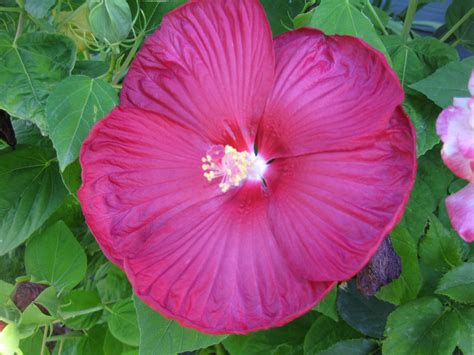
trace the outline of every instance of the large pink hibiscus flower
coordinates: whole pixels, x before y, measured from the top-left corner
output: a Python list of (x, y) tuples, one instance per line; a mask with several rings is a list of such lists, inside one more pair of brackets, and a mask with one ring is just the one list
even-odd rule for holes
[(193, 0), (165, 16), (160, 28), (147, 40), (132, 65), (124, 83), (120, 106), (95, 126), (82, 148), (83, 185), (79, 194), (86, 220), (105, 254), (127, 274), (137, 295), (157, 311), (187, 326), (211, 333), (244, 333), (283, 324), (308, 311), (339, 281), (351, 277), (364, 266), (401, 216), (414, 180), (415, 168), (414, 132), (408, 117), (399, 106), (403, 99), (403, 91), (396, 76), (382, 55), (360, 40), (349, 36), (327, 36), (318, 30), (304, 29), (290, 32), (273, 39), (264, 11), (257, 0)]

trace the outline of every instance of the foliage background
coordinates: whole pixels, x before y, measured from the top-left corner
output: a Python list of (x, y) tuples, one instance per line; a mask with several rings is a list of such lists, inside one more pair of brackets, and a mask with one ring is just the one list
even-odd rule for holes
[[(440, 111), (451, 103), (454, 96), (468, 96), (467, 81), (474, 64), (474, 56), (460, 60), (456, 48), (462, 47), (471, 54), (474, 49), (474, 0), (453, 0), (447, 11), (445, 23), (424, 23), (435, 31), (433, 36), (421, 37), (412, 30), (414, 12), (433, 0), (410, 1), (409, 7), (400, 13), (390, 11), (390, 1), (344, 0), (262, 0), (275, 35), (294, 27), (311, 26), (326, 32), (359, 36), (384, 53), (399, 76), (406, 92), (405, 108), (410, 115), (417, 131), (418, 176), (404, 218), (391, 235), (393, 246), (401, 258), (402, 270), (400, 277), (384, 287), (373, 297), (361, 296), (353, 280), (340, 284), (311, 312), (283, 327), (243, 336), (210, 336), (186, 329), (152, 311), (135, 297), (124, 274), (105, 259), (84, 222), (76, 195), (80, 182), (79, 149), (91, 126), (117, 104), (122, 78), (145, 37), (158, 27), (162, 16), (186, 0), (172, 0), (165, 2), (135, 0), (0, 0), (0, 108), (11, 116), (11, 127), (6, 113), (0, 118), (0, 323), (0, 353), (49, 354), (173, 354), (190, 351), (200, 354), (375, 354), (474, 354), (474, 248), (463, 242), (451, 227), (444, 203), (446, 196), (461, 189), (464, 183), (453, 175), (441, 162), (439, 138), (435, 135), (435, 121)], [(27, 303), (22, 305), (18, 302), (19, 289)]]

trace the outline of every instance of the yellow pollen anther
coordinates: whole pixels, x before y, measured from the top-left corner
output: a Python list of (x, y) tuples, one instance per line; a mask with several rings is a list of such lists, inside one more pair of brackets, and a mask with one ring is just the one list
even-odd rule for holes
[(246, 151), (240, 152), (227, 144), (225, 147), (221, 146), (213, 146), (201, 160), (205, 178), (209, 181), (219, 177), (222, 179), (219, 185), (220, 190), (225, 193), (232, 187), (239, 187), (241, 183), (247, 179), (261, 179), (266, 166), (265, 162), (260, 158)]

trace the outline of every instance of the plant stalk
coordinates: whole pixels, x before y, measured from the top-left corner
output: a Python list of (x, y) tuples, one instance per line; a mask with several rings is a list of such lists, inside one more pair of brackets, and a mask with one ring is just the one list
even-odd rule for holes
[(473, 15), (474, 13), (474, 8), (472, 8), (447, 32), (442, 36), (440, 40), (441, 42), (445, 42), (463, 23), (469, 19), (469, 17)]
[(378, 15), (370, 1), (371, 0), (366, 0), (366, 3), (370, 11), (376, 20), (378, 26), (384, 35), (389, 35), (389, 34), (386, 29)]
[(13, 45), (15, 45), (23, 30), (24, 24), (24, 19), (25, 15), (24, 11), (21, 11), (18, 22), (16, 33), (13, 41)]
[(410, 0), (407, 12), (405, 19), (402, 33), (402, 37), (404, 41), (407, 41), (409, 36), (412, 25), (417, 8), (418, 2), (418, 0)]

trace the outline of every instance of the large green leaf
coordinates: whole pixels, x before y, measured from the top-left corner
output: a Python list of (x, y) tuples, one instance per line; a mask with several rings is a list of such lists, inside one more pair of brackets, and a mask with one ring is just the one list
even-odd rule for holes
[(304, 353), (308, 355), (314, 354), (327, 349), (342, 340), (360, 338), (361, 335), (342, 321), (337, 322), (325, 316), (320, 316), (313, 324), (311, 328), (306, 335), (304, 343)]
[(453, 232), (451, 232), (445, 228), (436, 216), (432, 215), (430, 218), (429, 228), (425, 236), (420, 243), (420, 258), (421, 262), (440, 272), (445, 272), (456, 267), (461, 265), (464, 253), (463, 243), (459, 237)]
[(457, 307), (453, 310), (458, 314), (458, 318), (460, 323), (460, 330), (458, 346), (462, 350), (464, 355), (474, 355), (474, 307)]
[(439, 300), (435, 298), (422, 298), (397, 308), (388, 318), (386, 329), (386, 333), (387, 337), (383, 344), (383, 355), (397, 355), (401, 354), (422, 355), (436, 354), (439, 355), (452, 355), (458, 341), (458, 336), (460, 328), (459, 320), (456, 314), (443, 308), (443, 306)]
[(469, 57), (460, 62), (453, 62), (446, 65), (437, 70), (435, 73), (428, 77), (411, 85), (412, 88), (422, 93), (439, 106), (443, 108), (453, 104), (453, 97), (471, 97), (467, 87), (471, 72), (474, 67), (474, 57)]
[(277, 35), (288, 30), (288, 29), (292, 27), (292, 19), (302, 11), (305, 5), (305, 0), (260, 0), (260, 3), (263, 5), (272, 29), (273, 35)]
[(21, 244), (43, 225), (59, 206), (67, 195), (67, 191), (62, 183), (55, 157), (54, 151), (37, 147), (19, 146), (16, 151), (0, 154), (0, 256), (4, 254)]
[(417, 174), (416, 180), (408, 203), (406, 207), (404, 215), (400, 225), (404, 226), (409, 232), (412, 238), (416, 241), (421, 237), (425, 229), (429, 217), (435, 210), (437, 206), (436, 201), (433, 195), (430, 187), (424, 180), (421, 174)]
[(434, 38), (428, 37), (418, 38), (407, 43), (402, 40), (400, 36), (392, 35), (383, 37), (383, 41), (392, 60), (394, 70), (398, 75), (403, 86), (406, 87), (411, 84), (428, 76), (438, 68), (448, 63), (459, 59), (456, 51), (448, 45), (441, 42)]
[(89, 23), (94, 34), (103, 41), (113, 44), (126, 39), (132, 28), (132, 16), (130, 8), (126, 0), (89, 0), (90, 13), (89, 14)]
[(421, 287), (421, 276), (417, 253), (417, 248), (416, 243), (405, 228), (398, 226), (391, 232), (391, 238), (393, 246), (398, 255), (400, 256), (402, 264), (402, 272), (399, 278), (384, 286), (381, 289), (377, 294), (377, 298), (398, 305), (409, 301), (415, 299)]
[(107, 82), (97, 79), (92, 79), (86, 76), (80, 75), (76, 75), (67, 78), (57, 85), (55, 89), (49, 97), (46, 106), (46, 118), (49, 134), (52, 141), (57, 152), (59, 163), (62, 170), (77, 159), (82, 142), (87, 136), (91, 128), (95, 122), (107, 115), (118, 102), (117, 96), (113, 88)]
[(351, 280), (348, 284), (346, 288), (341, 288), (338, 293), (337, 302), (339, 313), (344, 320), (355, 329), (366, 335), (373, 337), (382, 338), (384, 331), (387, 317), (395, 308), (392, 304), (381, 301), (374, 297), (367, 297), (363, 295), (358, 291), (354, 280)]
[(158, 353), (161, 355), (173, 355), (177, 353), (194, 350), (206, 347), (221, 342), (226, 336), (215, 336), (204, 334), (192, 329), (182, 327), (177, 322), (165, 318), (150, 308), (135, 296), (135, 306), (137, 311), (140, 334), (140, 355), (153, 355)]
[(55, 4), (56, 0), (40, 0), (42, 1), (34, 0), (25, 0), (24, 5), (25, 10), (30, 14), (35, 17), (39, 18), (43, 18), (48, 14), (51, 7)]
[(68, 327), (75, 329), (90, 329), (96, 324), (101, 317), (103, 308), (101, 305), (100, 299), (95, 291), (76, 289), (67, 294), (62, 301), (62, 305), (60, 307), (60, 316), (65, 319), (64, 322)]
[(86, 255), (80, 244), (75, 238), (64, 222), (60, 221), (55, 224), (34, 238), (28, 243), (25, 254), (25, 263), (27, 272), (35, 277), (40, 281), (46, 281), (57, 288), (58, 290), (71, 289), (79, 283), (85, 276), (87, 265)]
[(466, 263), (450, 271), (443, 276), (436, 291), (439, 294), (445, 295), (458, 302), (474, 304), (474, 263)]
[(38, 32), (30, 32), (19, 37), (16, 43), (6, 33), (0, 33), (0, 93), (0, 107), (16, 117), (30, 120), (36, 124), (44, 131), (46, 127), (44, 119), (44, 107), (48, 96), (56, 84), (71, 73), (75, 61), (76, 51), (75, 46), (72, 40), (62, 35)]
[(225, 339), (223, 343), (226, 349), (233, 355), (251, 355), (270, 354), (274, 355), (287, 354), (299, 354), (303, 352), (303, 344), (306, 334), (316, 318), (314, 312), (311, 312), (291, 322), (284, 326), (267, 330), (252, 333), (246, 336), (242, 335), (231, 335)]
[[(451, 4), (448, 8), (446, 12), (446, 24), (448, 29), (450, 29), (456, 24), (470, 11), (474, 8), (474, 0), (453, 0)], [(471, 11), (471, 15), (454, 33), (455, 38), (460, 41), (459, 43), (473, 51), (474, 49), (474, 15)]]
[(340, 320), (339, 319), (336, 303), (336, 300), (338, 291), (338, 287), (334, 287), (319, 303), (316, 307), (313, 308), (313, 310), (317, 311), (327, 316), (336, 321)]
[(440, 142), (439, 137), (436, 132), (436, 120), (440, 112), (439, 108), (424, 97), (410, 95), (407, 96), (403, 105), (404, 108), (411, 119), (417, 134), (417, 157), (422, 156)]
[(362, 11), (366, 4), (365, 0), (322, 0), (321, 3), (314, 12), (309, 25), (312, 27), (320, 29), (328, 35), (334, 34), (351, 35), (361, 38), (374, 47), (382, 52), (387, 53), (383, 43), (377, 34), (371, 21), (364, 15)]
[(327, 349), (317, 353), (320, 355), (339, 355), (343, 354), (358, 355), (367, 355), (371, 354), (376, 353), (377, 348), (377, 344), (375, 341), (367, 339), (354, 339), (350, 340), (343, 340), (338, 342)]
[(139, 333), (137, 315), (135, 307), (132, 299), (127, 299), (116, 303), (111, 310), (112, 313), (108, 320), (108, 326), (110, 331), (117, 339), (126, 344), (133, 346), (139, 346)]

